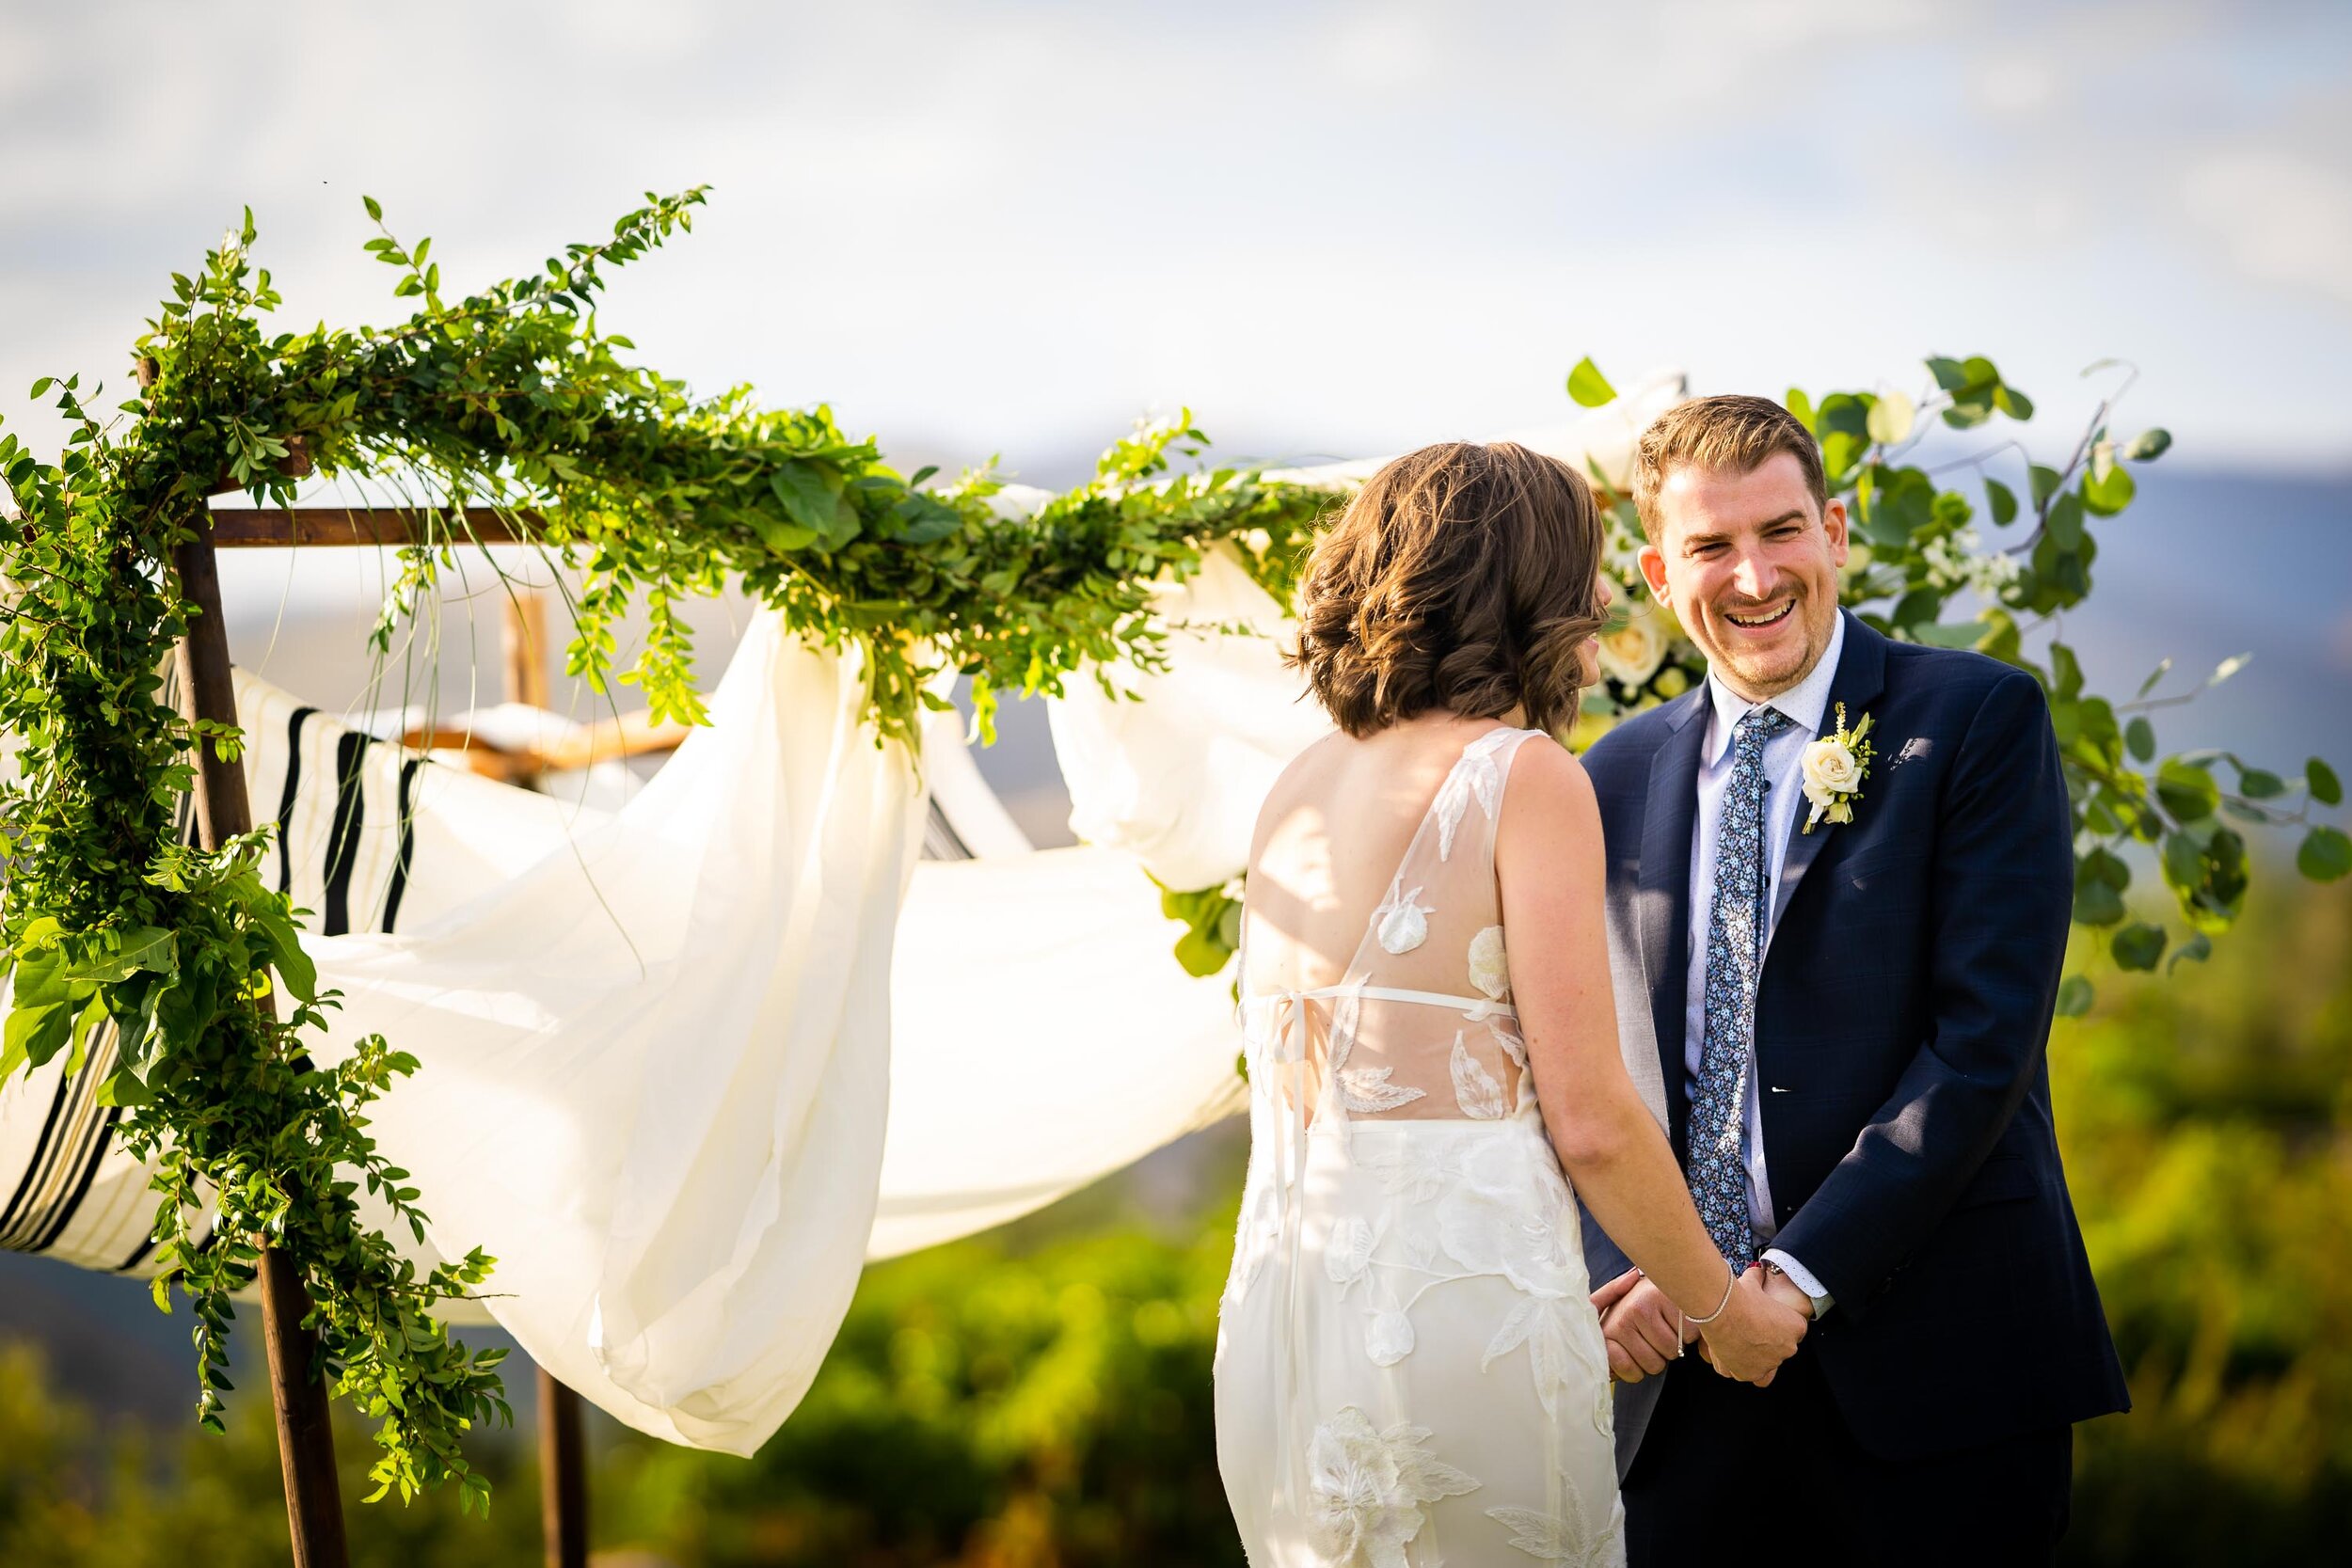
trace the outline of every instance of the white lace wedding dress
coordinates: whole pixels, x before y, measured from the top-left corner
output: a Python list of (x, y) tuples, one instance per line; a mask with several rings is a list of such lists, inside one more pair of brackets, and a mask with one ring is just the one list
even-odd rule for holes
[(1216, 1358), (1216, 1418), (1223, 1484), (1254, 1568), (1464, 1568), (1517, 1562), (1622, 1563), (1608, 1361), (1588, 1288), (1575, 1206), (1539, 1115), (1510, 991), (1492, 850), (1508, 768), (1531, 732), (1498, 728), (1470, 742), (1438, 791), (1339, 985), (1284, 990), (1251, 983), (1246, 917), (1242, 1002), (1251, 1097), (1252, 1151)]

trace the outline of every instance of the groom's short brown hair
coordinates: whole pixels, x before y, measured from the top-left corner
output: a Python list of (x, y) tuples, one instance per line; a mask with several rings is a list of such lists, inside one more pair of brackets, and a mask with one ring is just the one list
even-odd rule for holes
[(1660, 490), (1673, 467), (1687, 466), (1736, 474), (1748, 473), (1783, 451), (1797, 458), (1819, 513), (1826, 508), (1827, 495), (1820, 449), (1811, 433), (1786, 408), (1765, 397), (1727, 394), (1690, 400), (1669, 408), (1644, 432), (1636, 447), (1632, 494), (1648, 540), (1660, 544), (1662, 525), (1656, 503)]
[(1559, 730), (1573, 721), (1584, 676), (1582, 646), (1604, 624), (1597, 585), (1605, 546), (1600, 515), (1587, 484), (1568, 465), (1516, 443), (1452, 443), (1426, 447), (1393, 460), (1374, 475), (1315, 547), (1300, 589), (1298, 644), (1288, 655), (1342, 731), (1359, 737), (1426, 711), (1445, 710), (1469, 718), (1501, 717), (1518, 705), (1532, 727)]

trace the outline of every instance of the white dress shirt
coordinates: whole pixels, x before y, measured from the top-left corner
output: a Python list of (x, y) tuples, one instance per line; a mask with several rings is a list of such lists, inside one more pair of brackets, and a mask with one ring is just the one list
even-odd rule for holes
[[(1779, 883), (1787, 848), (1804, 801), (1801, 764), (1804, 748), (1820, 735), (1829, 721), (1830, 694), (1846, 634), (1842, 613), (1821, 659), (1798, 686), (1759, 705), (1732, 693), (1710, 669), (1707, 682), (1709, 705), (1701, 754), (1690, 888), (1690, 967), (1688, 972), (1684, 1095), (1695, 1094), (1704, 1049), (1707, 948), (1716, 868), (1716, 837), (1732, 772), (1732, 744), (1737, 724), (1756, 706), (1771, 705), (1793, 722), (1765, 743), (1761, 761), (1768, 786), (1763, 804), (1770, 915), (1764, 939), (1767, 952), (1780, 913)], [(1752, 1062), (1741, 1116), (1748, 1204), (1753, 1231), (1759, 1244), (1776, 1233), (1765, 1157), (1759, 1102), (1763, 1090)], [(1832, 1305), (1818, 1278), (1788, 1253), (1768, 1247), (1761, 1257), (1779, 1266), (1813, 1299), (1817, 1317)]]

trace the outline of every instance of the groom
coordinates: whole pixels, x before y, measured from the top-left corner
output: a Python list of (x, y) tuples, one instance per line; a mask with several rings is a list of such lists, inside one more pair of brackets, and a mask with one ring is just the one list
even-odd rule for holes
[[(1605, 824), (1611, 949), (1624, 1048), (1638, 1081), (1662, 1073), (1669, 1132), (1710, 1231), (1743, 1279), (1813, 1320), (1800, 1350), (1764, 1387), (1730, 1383), (1684, 1349), (1677, 1313), (1605, 1238), (1587, 1228), (1618, 1396), (1617, 1429), (1631, 1563), (1724, 1563), (1761, 1545), (1804, 1562), (2047, 1562), (2068, 1520), (2072, 1423), (2129, 1404), (2059, 1166), (2043, 1055), (2069, 926), (2073, 872), (2069, 806), (2045, 699), (2031, 676), (1986, 657), (1890, 641), (1837, 607), (1848, 525), (1805, 428), (1769, 400), (1727, 395), (1683, 403), (1641, 438), (1635, 478), (1646, 583), (1709, 660), (1697, 690), (1618, 725), (1584, 755)], [(1873, 756), (1857, 781), (1810, 744), (1835, 736), (1841, 705), (1850, 732), (1867, 717)]]

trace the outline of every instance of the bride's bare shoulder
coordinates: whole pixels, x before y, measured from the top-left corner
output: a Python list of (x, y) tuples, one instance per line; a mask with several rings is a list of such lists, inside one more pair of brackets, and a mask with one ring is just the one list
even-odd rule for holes
[(1308, 746), (1284, 766), (1267, 791), (1255, 822), (1250, 860), (1254, 865), (1274, 830), (1306, 801), (1320, 796), (1327, 788), (1338, 750), (1346, 744), (1345, 737), (1335, 732)]
[(1577, 756), (1548, 735), (1537, 734), (1520, 745), (1513, 760), (1505, 790), (1501, 833), (1511, 838), (1533, 829), (1548, 837), (1561, 832), (1577, 833), (1588, 826), (1597, 833), (1598, 825), (1597, 799), (1589, 776)]

